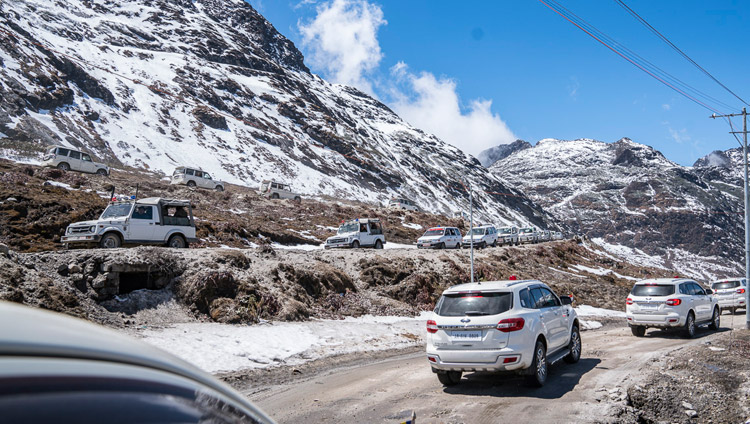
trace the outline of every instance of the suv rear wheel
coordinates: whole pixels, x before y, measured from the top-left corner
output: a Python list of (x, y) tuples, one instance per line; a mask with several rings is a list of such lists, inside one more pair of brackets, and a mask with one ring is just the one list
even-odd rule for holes
[(215, 190), (219, 192), (223, 192), (224, 190), (223, 186), (219, 185), (218, 184), (215, 188)]
[(117, 234), (113, 233), (106, 233), (101, 239), (99, 243), (100, 247), (105, 248), (117, 248), (121, 246), (121, 239)]
[(450, 371), (443, 373), (438, 373), (437, 376), (440, 382), (445, 386), (452, 386), (457, 384), (461, 381), (462, 372), (458, 371)]
[(195, 181), (191, 181), (193, 180), (187, 182), (187, 186), (192, 188), (195, 187), (196, 187), (196, 185)]
[(720, 326), (720, 311), (718, 307), (714, 309), (712, 319), (710, 324), (709, 325), (709, 329), (714, 330), (714, 331), (719, 330)]
[(562, 359), (568, 363), (577, 363), (581, 357), (582, 346), (579, 329), (576, 325), (572, 328), (571, 335), (569, 345), (569, 353)]
[(646, 327), (644, 326), (630, 326), (631, 331), (634, 336), (639, 337), (644, 337), (646, 332)]
[(57, 168), (62, 170), (64, 171), (68, 171), (70, 170), (70, 166), (68, 163), (64, 162), (60, 162), (57, 166)]
[(107, 171), (105, 169), (101, 169), (101, 168), (97, 170), (96, 173), (97, 174), (101, 176), (107, 176)]
[(548, 368), (547, 370), (546, 348), (541, 340), (537, 340), (534, 350), (534, 358), (530, 368), (533, 373), (527, 376), (527, 380), (528, 384), (534, 387), (542, 387), (546, 381)]
[(688, 338), (693, 338), (695, 335), (696, 330), (694, 314), (691, 310), (688, 314), (684, 328), (685, 336)]
[(351, 245), (351, 247), (355, 249), (358, 248), (359, 248), (360, 245), (358, 241), (356, 240), (354, 240)]
[(169, 238), (169, 239), (167, 243), (167, 246), (171, 248), (185, 248), (187, 247), (187, 243), (184, 238), (180, 235), (174, 235)]
[(374, 248), (377, 249), (383, 249), (383, 245), (381, 241), (380, 240), (376, 240)]

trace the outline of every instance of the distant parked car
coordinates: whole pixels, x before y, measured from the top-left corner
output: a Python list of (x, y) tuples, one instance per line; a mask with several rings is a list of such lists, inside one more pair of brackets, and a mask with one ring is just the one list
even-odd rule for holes
[(569, 296), (558, 297), (546, 284), (536, 280), (521, 281), (497, 281), (456, 285), (444, 291), (426, 325), (427, 333), (426, 353), (428, 362), (441, 383), (446, 386), (459, 384), (463, 372), (487, 371), (492, 372), (506, 372), (523, 375), (532, 386), (542, 386), (547, 380), (549, 366), (562, 359), (569, 363), (579, 362), (581, 351), (580, 327), (576, 312), (571, 306), (572, 300)]
[(500, 244), (511, 245), (519, 245), (519, 228), (515, 226), (506, 226), (498, 228), (498, 241)]
[(67, 171), (69, 170), (88, 173), (92, 173), (105, 176), (109, 175), (110, 169), (107, 165), (93, 161), (91, 155), (81, 151), (61, 146), (55, 146), (50, 148), (43, 158), (42, 166), (49, 167), (55, 167), (59, 169)]
[(148, 244), (163, 245), (175, 248), (186, 248), (192, 242), (197, 242), (195, 224), (192, 214), (191, 201), (156, 198), (147, 198), (138, 200), (112, 201), (97, 220), (78, 222), (69, 225), (60, 241), (67, 246), (97, 244), (103, 248), (117, 248), (127, 244)]
[(220, 191), (224, 191), (225, 187), (225, 183), (223, 181), (213, 180), (209, 173), (199, 168), (181, 167), (177, 167), (173, 173), (170, 184), (175, 185), (185, 185), (189, 187), (196, 187)]
[(490, 246), (497, 246), (498, 233), (495, 227), (491, 225), (484, 225), (482, 226), (478, 226), (473, 229), (463, 237), (462, 244), (463, 247), (470, 248), (472, 243), (476, 247), (482, 248)]
[(393, 198), (389, 201), (388, 208), (391, 209), (398, 209), (414, 211), (419, 211), (419, 207), (412, 201), (408, 199), (404, 198)]
[(379, 219), (366, 218), (364, 219), (357, 219), (344, 222), (339, 228), (336, 235), (328, 238), (324, 247), (325, 249), (334, 248), (348, 248), (373, 247), (376, 249), (382, 249), (386, 242), (381, 223)]
[(552, 236), (550, 231), (548, 230), (540, 230), (539, 233), (539, 241), (548, 241), (552, 240)]
[(301, 201), (301, 198), (300, 194), (293, 192), (291, 187), (289, 184), (268, 180), (263, 180), (260, 186), (259, 193), (264, 196), (273, 199), (291, 199), (295, 201)]
[(435, 227), (427, 230), (417, 241), (417, 247), (422, 248), (437, 249), (454, 248), (459, 249), (461, 246), (462, 237), (459, 229), (454, 227)]
[(539, 235), (538, 230), (534, 227), (524, 227), (519, 230), (519, 243), (535, 243), (539, 241)]
[(552, 240), (563, 240), (563, 236), (561, 232), (555, 231), (556, 232), (552, 232)]
[(0, 407), (3, 423), (91, 423), (108, 422), (131, 423), (244, 423), (269, 424), (273, 421), (266, 414), (227, 384), (172, 355), (121, 333), (65, 315), (0, 301)]
[(711, 289), (705, 290), (693, 280), (677, 278), (670, 279), (664, 278), (643, 280), (635, 283), (626, 301), (626, 318), (633, 335), (643, 338), (647, 329), (652, 327), (665, 329), (672, 328), (679, 328), (684, 330), (685, 335), (689, 338), (695, 337), (696, 326), (707, 324), (711, 330), (718, 330), (720, 325), (720, 309), (718, 302)]
[(733, 278), (731, 279), (719, 280), (711, 283), (711, 287), (722, 311), (729, 310), (733, 315), (737, 309), (746, 309), (747, 289), (747, 282), (745, 278)]

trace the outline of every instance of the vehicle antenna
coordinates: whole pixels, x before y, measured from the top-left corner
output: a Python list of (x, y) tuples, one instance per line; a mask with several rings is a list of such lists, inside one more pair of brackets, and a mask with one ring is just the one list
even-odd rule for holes
[(109, 197), (109, 200), (110, 202), (115, 200), (114, 195), (115, 197), (115, 187), (116, 186), (112, 185), (111, 193)]

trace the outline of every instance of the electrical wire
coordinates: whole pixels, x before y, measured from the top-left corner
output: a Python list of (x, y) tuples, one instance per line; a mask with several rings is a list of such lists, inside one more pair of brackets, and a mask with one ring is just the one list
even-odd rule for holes
[(635, 11), (628, 6), (621, 0), (615, 0), (619, 5), (654, 34), (668, 45), (684, 58), (696, 67), (715, 82), (744, 104), (750, 106), (746, 101), (722, 83), (715, 77), (680, 49), (666, 37), (657, 30)]

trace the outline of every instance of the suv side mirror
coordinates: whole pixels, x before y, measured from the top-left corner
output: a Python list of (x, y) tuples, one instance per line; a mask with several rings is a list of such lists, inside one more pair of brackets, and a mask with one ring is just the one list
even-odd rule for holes
[(560, 298), (562, 305), (571, 305), (572, 303), (572, 298), (569, 296), (562, 296)]

